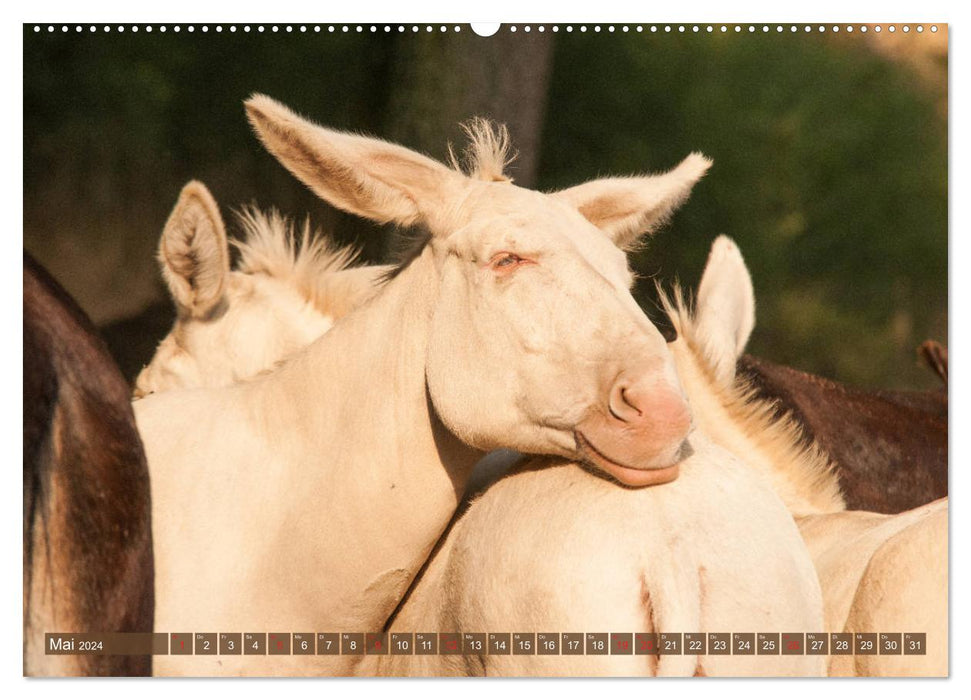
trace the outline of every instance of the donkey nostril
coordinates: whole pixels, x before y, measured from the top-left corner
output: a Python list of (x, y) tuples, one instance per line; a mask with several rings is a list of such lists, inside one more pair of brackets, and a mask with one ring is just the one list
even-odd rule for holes
[(623, 422), (624, 418), (614, 409), (613, 402), (608, 401), (608, 409), (612, 417)]
[(612, 388), (609, 396), (608, 405), (609, 412), (615, 419), (627, 423), (637, 422), (642, 416), (642, 412), (629, 395), (627, 391), (629, 387), (623, 384), (618, 383)]
[(635, 402), (630, 399), (627, 394), (627, 388), (622, 386), (620, 393), (622, 399), (624, 403), (636, 412), (638, 416), (642, 416), (642, 412)]

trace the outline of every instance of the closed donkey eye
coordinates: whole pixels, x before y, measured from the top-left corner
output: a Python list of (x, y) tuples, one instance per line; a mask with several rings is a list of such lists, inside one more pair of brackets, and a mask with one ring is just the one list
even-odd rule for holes
[(508, 274), (521, 265), (533, 262), (510, 252), (500, 252), (493, 256), (489, 262), (489, 267), (495, 272), (501, 274)]

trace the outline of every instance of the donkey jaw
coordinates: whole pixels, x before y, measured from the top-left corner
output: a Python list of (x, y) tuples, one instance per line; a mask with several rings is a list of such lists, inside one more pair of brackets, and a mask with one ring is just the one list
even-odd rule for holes
[(596, 448), (580, 430), (574, 430), (577, 451), (584, 462), (607, 474), (626, 486), (643, 487), (668, 483), (678, 478), (681, 461), (692, 453), (692, 449), (686, 439), (668, 455), (662, 455), (656, 466), (634, 467), (615, 462)]

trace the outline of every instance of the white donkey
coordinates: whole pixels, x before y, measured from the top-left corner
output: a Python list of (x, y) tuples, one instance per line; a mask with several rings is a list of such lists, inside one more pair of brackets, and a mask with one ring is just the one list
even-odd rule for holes
[[(715, 243), (702, 282), (694, 327), (699, 338), (688, 348), (702, 357), (693, 372), (708, 366), (712, 385), (720, 387), (718, 393), (689, 391), (697, 420), (724, 442), (754, 457), (773, 455), (763, 466), (796, 511), (820, 513), (796, 519), (819, 574), (824, 598), (826, 631), (863, 631), (879, 629), (927, 631), (927, 655), (831, 656), (830, 672), (839, 675), (944, 675), (947, 667), (947, 527), (944, 501), (899, 516), (841, 511), (843, 507), (834, 482), (818, 454), (797, 448), (798, 436), (785, 421), (773, 420), (768, 430), (756, 429), (738, 434), (731, 425), (765, 422), (768, 405), (746, 399), (746, 390), (724, 391), (735, 381), (734, 364), (754, 324), (754, 296), (749, 275), (733, 246), (723, 239)], [(286, 320), (307, 312), (322, 326), (329, 327), (327, 316), (365, 299), (377, 269), (363, 268), (336, 286), (328, 278), (343, 278), (328, 265), (314, 266), (316, 246), (304, 244), (297, 256), (281, 218), (253, 216), (244, 251), (259, 250), (260, 266), (245, 261), (226, 281), (226, 287), (253, 290), (246, 294), (229, 294), (232, 312), (208, 320), (181, 313), (177, 324), (142, 376), (169, 377), (187, 387), (199, 382), (225, 381), (269, 368), (287, 355), (272, 335), (289, 336), (300, 329), (259, 325), (270, 308)], [(188, 231), (197, 245), (221, 245), (229, 255), (220, 219), (185, 216), (190, 210), (180, 202), (163, 235), (163, 245), (173, 228)], [(310, 296), (302, 292), (307, 286), (293, 270), (316, 269), (316, 286), (329, 292)], [(174, 335), (184, 337), (185, 357), (167, 351)], [(805, 461), (798, 469), (771, 470), (771, 460), (798, 464), (800, 453)], [(213, 256), (200, 262), (202, 276), (217, 277)], [(744, 440), (755, 438), (764, 446), (754, 450), (746, 448)], [(190, 373), (177, 371), (185, 363), (206, 369)], [(278, 284), (263, 286), (263, 274), (271, 276)], [(219, 210), (206, 192), (208, 212)], [(251, 358), (263, 358), (265, 365), (253, 367)], [(478, 475), (481, 482), (497, 475)], [(312, 321), (302, 321), (309, 328), (316, 327)], [(186, 217), (180, 223), (175, 212)], [(163, 270), (169, 264), (162, 255)]]
[[(401, 147), (312, 125), (265, 96), (247, 101), (249, 118), (270, 151), (316, 192), (341, 209), (379, 221), (423, 227), (422, 246), (370, 300), (276, 370), (228, 388), (166, 391), (145, 397), (134, 404), (152, 475), (156, 576), (156, 629), (294, 630), (306, 625), (337, 631), (379, 629), (453, 514), (471, 468), (486, 450), (502, 447), (583, 460), (626, 484), (645, 485), (676, 479), (692, 420), (666, 345), (629, 293), (631, 274), (621, 248), (671, 215), (710, 163), (696, 154), (665, 175), (600, 180), (549, 195), (518, 188), (501, 175), (506, 143), (485, 131), (477, 132), (470, 176)], [(349, 673), (354, 657), (196, 657), (157, 657), (155, 668), (159, 674)]]
[[(698, 325), (707, 334), (704, 342), (709, 345), (709, 355), (732, 355), (740, 351), (754, 322), (754, 304), (749, 300), (749, 307), (736, 311), (724, 308), (725, 303), (735, 299), (752, 300), (750, 281), (747, 288), (733, 292), (728, 282), (732, 280), (733, 265), (744, 267), (734, 245), (725, 239), (720, 239), (716, 244), (702, 287), (700, 313), (706, 320)], [(806, 496), (798, 501), (821, 502), (830, 507), (839, 507), (839, 502), (834, 500), (834, 483), (826, 479), (825, 462), (821, 462), (817, 455), (807, 454), (801, 472), (792, 470), (797, 476), (794, 483), (784, 490), (791, 492), (799, 490), (806, 491)], [(608, 660), (601, 659), (588, 669), (570, 665), (572, 673), (645, 672), (652, 664), (642, 658), (634, 671), (629, 670), (629, 660), (626, 667), (620, 669)], [(767, 425), (765, 431), (760, 431), (766, 444), (786, 444), (787, 427)], [(669, 600), (662, 598), (653, 602), (658, 618), (663, 620), (672, 614), (672, 606)], [(672, 573), (662, 568), (656, 570), (651, 583), (657, 590)], [(699, 420), (715, 425), (731, 422), (718, 413), (718, 417), (706, 418), (699, 416)], [(752, 407), (747, 407), (748, 421), (761, 425), (763, 420)], [(724, 330), (734, 322), (747, 326), (747, 330), (739, 330), (729, 337)], [(691, 397), (709, 415), (714, 409), (702, 400), (704, 396), (696, 395)], [(732, 430), (722, 427), (719, 437), (733, 443)], [(805, 485), (822, 481), (822, 486), (815, 495)], [(678, 664), (673, 672), (689, 672), (696, 668)], [(698, 457), (688, 461), (703, 466), (694, 468), (699, 472), (706, 463)], [(771, 470), (771, 464), (767, 461), (760, 464), (763, 468)], [(816, 479), (804, 478), (806, 473), (816, 473)], [(369, 664), (361, 672), (376, 671)], [(723, 366), (719, 372), (733, 372), (733, 367), (728, 369)], [(720, 507), (716, 504), (708, 507), (717, 513)], [(250, 342), (258, 345), (261, 337), (255, 337)], [(784, 482), (789, 478), (783, 474), (777, 478)], [(730, 347), (722, 348), (719, 344), (726, 341)], [(430, 671), (438, 674), (442, 670), (437, 668)], [(672, 672), (662, 666), (660, 672)], [(673, 584), (678, 579), (671, 579), (667, 583)], [(674, 657), (664, 657), (670, 663)], [(422, 670), (409, 668), (410, 672)], [(777, 450), (777, 456), (785, 453)], [(743, 280), (748, 282), (747, 273)], [(721, 276), (714, 273), (721, 270)], [(594, 477), (593, 484), (599, 483)], [(709, 462), (714, 458), (709, 454)], [(695, 346), (692, 351), (699, 352)], [(720, 455), (716, 450), (714, 457)], [(218, 363), (218, 358), (211, 359)]]
[[(375, 293), (379, 278), (391, 268), (378, 266), (351, 267), (356, 259), (355, 249), (336, 247), (306, 223), (300, 232), (276, 211), (262, 212), (250, 207), (238, 216), (244, 238), (230, 242), (216, 200), (202, 182), (193, 181), (185, 185), (161, 235), (158, 258), (163, 276), (178, 312), (172, 331), (160, 343), (151, 361), (140, 373), (135, 382), (135, 397), (176, 388), (227, 386), (256, 376), (314, 341), (351, 310), (362, 305)], [(241, 252), (234, 270), (230, 269), (230, 243)]]
[[(717, 470), (696, 457), (685, 461), (679, 481), (645, 491), (616, 492), (570, 468), (518, 471), (497, 482), (458, 520), (395, 619), (391, 632), (423, 629), (528, 631), (756, 631), (772, 627), (773, 605), (786, 598), (762, 582), (751, 548), (771, 541), (743, 530), (764, 511), (766, 500), (744, 493), (754, 469), (766, 477), (795, 513), (822, 583), (826, 616), (802, 626), (789, 618), (790, 631), (817, 631), (880, 632), (924, 632), (927, 654), (831, 656), (826, 666), (831, 675), (942, 675), (947, 673), (947, 520), (944, 500), (900, 515), (843, 512), (836, 482), (818, 450), (801, 442), (792, 424), (772, 418), (772, 405), (753, 400), (747, 388), (734, 380), (734, 364), (754, 323), (751, 283), (740, 256), (728, 240), (716, 241), (701, 284), (696, 317), (686, 313), (680, 300), (667, 306), (680, 335), (673, 346), (683, 384), (693, 405), (700, 432), (707, 429), (720, 445), (730, 445), (750, 463), (737, 470), (723, 457)], [(359, 673), (399, 675), (611, 675), (684, 673), (766, 675), (807, 671), (799, 662), (816, 663), (811, 672), (822, 673), (824, 659), (789, 661), (784, 657), (589, 657), (472, 655), (369, 657)]]
[[(896, 653), (834, 655), (830, 657), (829, 674), (840, 676), (946, 676), (948, 672), (948, 499), (944, 498), (907, 512), (891, 515), (858, 511), (808, 516), (796, 520), (813, 557), (824, 595), (827, 630), (855, 633), (923, 633), (924, 639), (896, 640)], [(923, 653), (915, 653), (908, 645), (921, 643)]]
[[(834, 475), (819, 467), (822, 456), (811, 444), (807, 446), (791, 423), (780, 431), (749, 431), (778, 465), (793, 465), (792, 456), (805, 448), (815, 467), (771, 471), (776, 489), (789, 506), (812, 557), (823, 591), (826, 632), (914, 632), (926, 634), (925, 654), (832, 655), (829, 660), (830, 675), (897, 676), (931, 676), (947, 674), (948, 528), (947, 498), (906, 512), (892, 515), (845, 510)], [(746, 314), (731, 313), (731, 300), (736, 298), (741, 309), (755, 308), (750, 276), (743, 263), (732, 264), (732, 256), (720, 257), (717, 241), (699, 290), (699, 347), (704, 350), (716, 386), (735, 382), (735, 365), (744, 345), (731, 346), (731, 338), (745, 336), (750, 328), (748, 322), (740, 324), (745, 333), (732, 333), (733, 320)], [(760, 450), (751, 450), (721, 431), (722, 426), (732, 427), (735, 421), (706, 421), (717, 413), (700, 404), (698, 398), (707, 394), (697, 390), (684, 365), (685, 357), (677, 355), (679, 369), (700, 427), (710, 431), (716, 442), (757, 463)], [(735, 410), (762, 412), (767, 406), (764, 402), (730, 401)], [(743, 289), (748, 300), (730, 292)], [(749, 393), (742, 384), (742, 397)], [(727, 340), (719, 344), (718, 335)]]
[[(577, 465), (528, 463), (495, 483), (458, 519), (396, 617), (389, 631), (617, 632), (790, 632), (823, 630), (822, 599), (814, 568), (788, 509), (778, 494), (784, 494), (791, 508), (811, 509), (838, 506), (838, 494), (827, 464), (815, 450), (798, 450), (787, 437), (792, 426), (770, 421), (768, 407), (749, 404), (737, 387), (722, 381), (728, 369), (705, 358), (740, 352), (755, 321), (751, 292), (719, 281), (717, 273), (745, 267), (734, 243), (722, 237), (715, 244), (699, 295), (697, 316), (669, 307), (680, 336), (671, 346), (699, 426), (690, 439), (696, 453), (683, 461), (679, 480), (649, 489), (616, 489)], [(367, 657), (359, 673), (381, 675), (824, 675), (825, 659), (811, 656), (741, 656), (701, 655), (685, 650), (683, 655), (496, 655)], [(712, 442), (711, 433), (740, 450), (733, 454)]]

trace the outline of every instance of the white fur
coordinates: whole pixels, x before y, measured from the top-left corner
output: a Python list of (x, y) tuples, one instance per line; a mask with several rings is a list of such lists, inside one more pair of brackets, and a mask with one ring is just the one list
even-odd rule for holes
[[(333, 322), (374, 294), (375, 281), (384, 268), (348, 268), (355, 258), (352, 249), (333, 247), (324, 236), (312, 233), (307, 223), (300, 236), (280, 214), (247, 210), (240, 216), (245, 238), (233, 242), (242, 252), (236, 270), (229, 271), (229, 244), (216, 201), (202, 183), (192, 181), (183, 190), (160, 240), (160, 263), (178, 312), (174, 328), (159, 345), (152, 359), (135, 380), (135, 397), (181, 387), (222, 387), (253, 377), (306, 346), (330, 328)], [(192, 264), (173, 265), (173, 249), (189, 250), (176, 245), (187, 241), (200, 253), (182, 256)], [(211, 291), (205, 294), (187, 292), (203, 282)], [(207, 299), (204, 311), (197, 302), (200, 297)]]
[(751, 277), (737, 246), (728, 236), (719, 236), (713, 243), (698, 290), (696, 328), (697, 341), (712, 361), (711, 368), (715, 381), (722, 385), (729, 385), (734, 378), (736, 360), (742, 354), (755, 325), (755, 298)]
[[(473, 465), (485, 448), (498, 447), (577, 456), (576, 428), (582, 425), (609, 444), (622, 430), (604, 416), (606, 396), (619, 372), (673, 398), (681, 392), (664, 341), (631, 298), (626, 258), (601, 231), (563, 201), (502, 182), (477, 181), (397, 146), (314, 127), (264, 97), (249, 102), (250, 116), (267, 145), (286, 165), (332, 203), (376, 220), (419, 221), (433, 230), (433, 239), (410, 265), (366, 303), (275, 370), (250, 381), (218, 389), (170, 390), (137, 401), (134, 408), (151, 470), (156, 567), (156, 629), (294, 630), (312, 621), (318, 629), (374, 630), (386, 619), (451, 516)], [(348, 673), (354, 657), (209, 657), (156, 658), (157, 674)], [(509, 251), (531, 262), (510, 272), (490, 265), (496, 252)], [(680, 447), (681, 438), (659, 450), (657, 460), (670, 460)]]
[[(718, 412), (699, 405), (698, 398), (707, 396), (697, 388), (698, 365), (682, 361), (678, 369), (687, 392), (693, 399), (700, 426), (709, 429), (720, 445), (733, 445), (738, 454), (749, 454), (752, 463), (773, 479), (792, 512), (804, 514), (796, 519), (819, 576), (825, 605), (826, 631), (870, 632), (891, 631), (927, 632), (927, 655), (830, 656), (831, 675), (891, 676), (896, 675), (926, 676), (947, 675), (947, 498), (904, 513), (890, 515), (844, 510), (834, 476), (819, 453), (812, 446), (803, 454), (807, 461), (797, 467), (785, 446), (798, 439), (794, 425), (786, 421), (770, 423), (764, 431), (750, 424), (748, 434), (783, 438), (766, 442), (769, 462), (758, 458), (759, 451), (746, 448), (735, 429), (749, 421), (711, 420)], [(754, 296), (750, 278), (738, 248), (724, 235), (714, 242), (698, 293), (696, 320), (687, 340), (694, 343), (705, 359), (712, 383), (723, 388), (733, 383), (736, 363), (754, 327)], [(719, 402), (734, 410), (758, 407), (743, 393), (734, 397), (722, 390)], [(683, 314), (672, 308), (682, 327), (689, 325)]]
[[(738, 457), (759, 454), (760, 444), (750, 440), (751, 452), (732, 454), (710, 441), (700, 428), (690, 439), (696, 454), (683, 461), (678, 481), (647, 489), (617, 490), (576, 465), (533, 459), (486, 490), (457, 522), (397, 616), (392, 631), (453, 630), (672, 632), (823, 630), (822, 598), (813, 563), (786, 507), (774, 490), (773, 473), (815, 464), (811, 461), (755, 468)], [(809, 656), (684, 656), (407, 656), (367, 657), (357, 672), (364, 675), (824, 675), (826, 659)], [(694, 319), (682, 309), (677, 315), (681, 337), (672, 347), (691, 402), (706, 394), (705, 411), (727, 395), (705, 383), (704, 362), (691, 349), (697, 346)], [(743, 441), (751, 424), (743, 423), (721, 431)], [(724, 413), (696, 414), (700, 424), (724, 421)]]
[(207, 189), (200, 182), (192, 181), (184, 186), (177, 204), (165, 226), (160, 242), (158, 257), (162, 267), (163, 276), (175, 301), (180, 314), (195, 317), (203, 317), (211, 312), (221, 300), (229, 270), (229, 258), (224, 226), (219, 211)]
[[(678, 481), (646, 489), (621, 490), (573, 464), (533, 462), (531, 468), (506, 476), (482, 495), (457, 523), (400, 612), (391, 631), (656, 632), (772, 631), (822, 629), (822, 601), (812, 564), (791, 519), (767, 482), (726, 452), (696, 433), (691, 439), (696, 454), (684, 461)], [(367, 657), (357, 674), (395, 675), (822, 675), (824, 660), (810, 657), (700, 657), (689, 653), (682, 656), (411, 656)]]
[[(862, 513), (820, 513), (797, 520), (820, 576), (826, 612), (824, 629), (831, 631), (884, 629), (928, 631), (928, 656), (831, 657), (833, 673), (868, 675), (946, 675), (947, 648), (946, 623), (946, 556), (939, 556), (942, 545), (946, 553), (946, 508), (937, 504), (896, 516)], [(696, 318), (685, 341), (695, 340), (695, 352), (704, 347), (704, 354), (692, 361), (690, 352), (681, 352), (681, 372), (697, 418), (729, 444), (745, 445), (745, 433), (765, 436), (756, 411), (733, 427), (733, 417), (711, 407), (726, 402), (745, 406), (744, 395), (725, 390), (724, 382), (733, 379), (734, 361), (743, 349), (754, 323), (752, 286), (736, 245), (722, 236), (713, 245), (698, 294)], [(662, 544), (648, 537), (638, 544), (618, 534), (624, 546), (641, 546), (653, 555), (652, 578), (645, 583), (655, 600), (664, 599), (659, 615), (675, 616), (676, 623), (697, 620), (697, 585), (676, 566)], [(547, 673), (591, 673), (694, 672), (696, 660), (676, 668), (657, 667), (653, 659), (585, 659), (579, 667), (574, 657), (570, 664), (529, 671)], [(232, 366), (239, 358), (237, 344), (243, 344), (255, 351), (273, 339), (257, 330), (245, 337), (226, 333), (221, 344), (197, 348), (197, 352), (211, 352), (208, 363)], [(650, 505), (635, 509), (635, 522), (624, 520), (617, 529), (631, 531), (637, 518), (649, 517), (642, 530), (655, 531), (659, 512), (670, 513), (677, 500), (642, 497), (627, 496), (623, 499), (650, 501)], [(469, 488), (476, 493), (502, 475), (511, 460), (509, 454), (496, 453), (476, 467), (477, 483)], [(715, 485), (725, 476), (712, 449), (706, 459), (697, 456), (683, 474), (713, 473)], [(423, 591), (435, 591), (435, 579), (441, 580), (447, 555), (440, 553), (419, 585), (419, 600)], [(463, 519), (445, 545), (450, 552), (460, 538), (468, 539), (472, 521)], [(617, 618), (617, 629), (625, 629), (632, 617), (628, 605), (619, 602), (613, 613)], [(577, 468), (557, 467), (569, 482), (581, 482), (593, 478)], [(395, 629), (405, 629), (409, 616), (422, 615), (420, 603), (409, 602)], [(528, 489), (523, 497), (490, 495), (490, 503), (520, 502), (525, 509), (532, 493)], [(512, 488), (528, 478), (543, 486), (547, 478), (521, 474), (501, 485), (502, 490)], [(477, 659), (469, 664), (450, 664), (448, 672), (482, 672)], [(810, 450), (808, 466), (786, 456), (793, 472), (817, 470)], [(680, 494), (685, 477), (678, 482), (655, 492)], [(438, 664), (421, 668), (409, 667), (408, 672), (442, 673)], [(504, 519), (498, 513), (476, 510), (490, 523)], [(283, 358), (266, 347), (268, 367)], [(741, 449), (751, 457), (763, 450), (757, 443)], [(606, 629), (604, 620), (590, 619), (591, 629)], [(572, 610), (562, 629), (580, 624), (573, 616)], [(565, 503), (558, 501), (554, 512), (570, 512)], [(714, 376), (720, 388), (714, 393), (707, 383)], [(734, 530), (722, 534), (737, 547)], [(725, 620), (724, 614), (714, 610), (712, 620)], [(508, 624), (509, 629), (523, 629), (519, 620)], [(626, 556), (626, 548), (617, 553), (615, 545), (610, 556)], [(282, 280), (296, 286), (293, 276), (281, 275)], [(732, 376), (721, 374), (714, 368), (730, 368)], [(404, 672), (400, 664), (381, 671)], [(699, 552), (691, 552), (694, 562), (703, 560)], [(603, 520), (599, 510), (586, 517)], [(358, 672), (375, 671), (370, 662)], [(685, 604), (696, 613), (679, 613)], [(628, 563), (611, 565), (624, 572)], [(722, 553), (704, 555), (720, 561)], [(927, 514), (935, 515), (918, 529)], [(688, 341), (675, 346), (690, 349)], [(932, 528), (932, 536), (918, 534)], [(524, 672), (520, 669), (506, 669), (502, 672)], [(797, 487), (805, 492), (807, 481)], [(243, 307), (241, 313), (257, 313)], [(720, 506), (729, 503), (719, 496)], [(550, 522), (546, 531), (557, 529)], [(720, 308), (722, 318), (712, 312)], [(626, 591), (617, 600), (626, 600)], [(863, 618), (866, 624), (852, 622)], [(649, 623), (636, 629), (649, 629)]]
[(927, 634), (925, 655), (830, 656), (829, 675), (890, 676), (947, 676), (948, 670), (948, 500), (944, 498), (904, 513), (890, 515), (857, 511), (809, 516), (796, 520), (810, 551), (824, 592), (826, 630), (853, 632), (923, 632)]
[(710, 169), (711, 161), (699, 153), (692, 153), (675, 169), (662, 175), (641, 177), (609, 178), (586, 183), (560, 192), (556, 195), (575, 207), (595, 225), (605, 231), (618, 246), (625, 249), (632, 245), (646, 232), (651, 232), (668, 220), (680, 204), (686, 199), (694, 185)]

